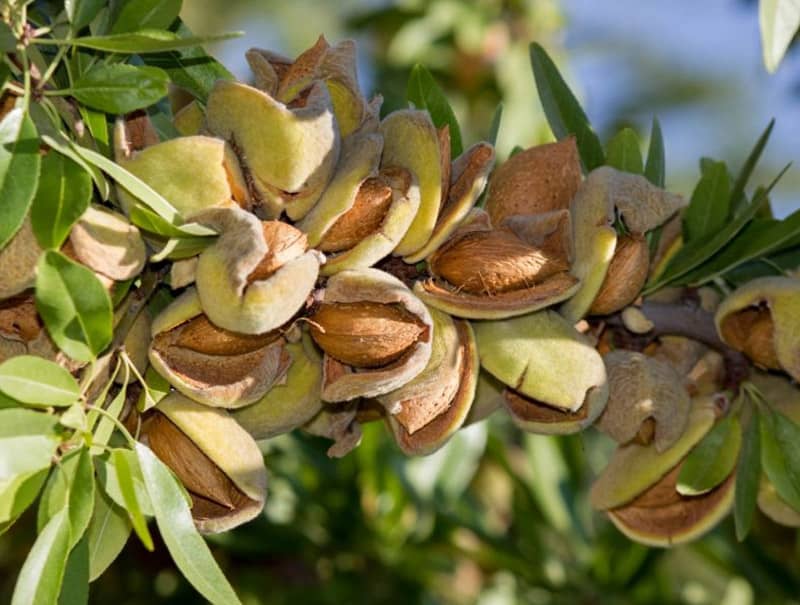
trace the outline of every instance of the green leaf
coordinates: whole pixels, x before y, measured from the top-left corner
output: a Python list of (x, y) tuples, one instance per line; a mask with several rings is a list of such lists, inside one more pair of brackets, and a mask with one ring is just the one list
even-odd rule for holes
[(70, 527), (67, 511), (62, 509), (52, 517), (39, 534), (24, 563), (17, 579), (11, 605), (40, 605), (56, 603), (60, 591), (70, 547)]
[[(112, 461), (111, 456), (107, 451), (95, 458), (95, 462), (97, 477), (105, 492), (114, 503), (125, 509), (126, 501), (123, 495), (117, 468)], [(135, 496), (140, 510), (143, 515), (153, 517), (153, 511), (138, 461), (134, 452), (130, 449), (120, 448), (118, 455), (126, 458)]]
[(145, 231), (168, 237), (174, 237), (211, 236), (216, 235), (216, 231), (197, 223), (173, 224), (146, 207), (140, 204), (131, 205), (129, 218), (133, 224)]
[(153, 542), (147, 527), (147, 522), (144, 517), (137, 493), (134, 487), (134, 481), (131, 466), (136, 465), (138, 471), (138, 463), (134, 453), (130, 450), (114, 449), (111, 454), (111, 464), (115, 467), (119, 488), (125, 504), (125, 508), (129, 514), (135, 532), (147, 550), (153, 551), (154, 547)]
[(214, 559), (206, 543), (196, 530), (189, 507), (176, 480), (169, 470), (148, 447), (141, 443), (136, 443), (135, 448), (160, 533), (175, 563), (186, 578), (200, 594), (216, 605), (241, 603)]
[(726, 281), (736, 287), (758, 277), (777, 275), (786, 275), (788, 271), (800, 266), (800, 246), (793, 246), (772, 255), (743, 263), (728, 271), (724, 275)]
[(181, 224), (183, 220), (178, 212), (166, 199), (137, 177), (106, 157), (90, 149), (76, 145), (72, 148), (82, 159), (101, 170), (117, 182), (124, 189), (160, 216), (173, 224)]
[(759, 0), (759, 20), (763, 52), (763, 58), (765, 66), (770, 73), (774, 73), (784, 56), (800, 25), (800, 0)]
[(91, 175), (79, 165), (62, 154), (49, 152), (42, 160), (39, 183), (31, 208), (31, 221), (33, 230), (40, 245), (44, 249), (59, 248), (67, 237), (72, 227), (88, 207), (91, 199), (92, 189)]
[(70, 553), (67, 562), (60, 595), (58, 601), (58, 605), (87, 605), (89, 595), (89, 574), (90, 568), (88, 539), (84, 536), (75, 546)]
[(610, 141), (607, 148), (606, 164), (622, 171), (637, 174), (642, 174), (644, 170), (640, 146), (640, 142), (638, 136), (634, 130), (626, 127), (619, 131)]
[(742, 206), (746, 203), (745, 189), (751, 175), (768, 141), (775, 123), (773, 118), (759, 138), (744, 163), (731, 191), (730, 204), (734, 214), (737, 214)]
[(62, 135), (57, 139), (43, 134), (42, 141), (59, 153), (71, 159), (83, 167), (86, 171), (90, 173), (102, 199), (107, 200), (110, 195), (110, 186), (99, 168), (88, 162), (73, 148), (81, 148)]
[(488, 135), (487, 140), (492, 146), (495, 146), (498, 138), (503, 112), (503, 103), (499, 102), (496, 108), (492, 118)]
[(159, 262), (166, 259), (173, 260), (178, 260), (191, 257), (199, 254), (214, 242), (216, 238), (208, 237), (185, 237), (183, 238), (170, 238), (161, 250), (151, 256), (151, 261), (155, 262)]
[[(161, 68), (168, 73), (171, 81), (176, 85), (187, 90), (202, 102), (206, 102), (209, 92), (217, 80), (234, 80), (235, 76), (220, 63), (205, 53), (201, 46), (197, 46), (168, 53), (146, 54), (142, 58), (146, 64)], [(182, 37), (189, 37), (193, 34), (182, 22), (176, 31)]]
[[(60, 442), (54, 432), (56, 419), (31, 410), (19, 409), (0, 410), (0, 423), (6, 423), (0, 427), (0, 488), (4, 489), (20, 475), (32, 473), (48, 468)], [(44, 426), (39, 417), (52, 418), (52, 426)]]
[(67, 16), (75, 31), (76, 32), (90, 24), (100, 11), (106, 4), (106, 0), (64, 0), (64, 6)]
[(684, 238), (686, 242), (711, 236), (721, 229), (728, 222), (730, 210), (730, 184), (726, 165), (722, 162), (711, 161), (703, 163), (701, 178), (696, 186), (685, 214), (683, 224)]
[(585, 169), (589, 171), (605, 163), (602, 146), (596, 134), (591, 127), (587, 117), (577, 100), (563, 79), (556, 66), (543, 48), (537, 42), (530, 45), (530, 56), (539, 97), (546, 116), (555, 137), (561, 139), (571, 134), (575, 135), (578, 149)]
[(115, 504), (100, 490), (96, 490), (95, 497), (94, 514), (87, 530), (86, 537), (88, 543), (90, 568), (89, 573), (90, 582), (96, 580), (111, 564), (123, 549), (131, 532), (131, 526), (129, 518), (123, 509)]
[(171, 31), (151, 29), (133, 32), (101, 36), (82, 37), (65, 40), (52, 40), (47, 42), (58, 45), (67, 46), (73, 46), (115, 53), (136, 54), (162, 52), (194, 47), (214, 42), (240, 37), (242, 32), (234, 32), (209, 36), (187, 37), (180, 37)]
[(74, 82), (68, 92), (80, 102), (90, 107), (112, 114), (123, 114), (152, 105), (167, 95), (169, 78), (163, 70), (148, 66), (137, 66), (117, 63), (95, 65)]
[(29, 116), (20, 107), (12, 110), (0, 121), (0, 201), (0, 250), (11, 239), (21, 226), (33, 200), (39, 178), (40, 168), (39, 142), (35, 126)]
[(37, 471), (19, 474), (9, 481), (0, 481), (0, 534), (4, 533), (2, 529), (14, 522), (35, 500), (42, 488), (48, 475), (48, 467)]
[(174, 22), (181, 10), (182, 0), (137, 0), (123, 3), (120, 11), (112, 27), (112, 33), (121, 33), (132, 32), (143, 29), (166, 29)]
[[(675, 282), (686, 276), (690, 272), (700, 267), (727, 244), (752, 220), (766, 200), (769, 192), (788, 169), (788, 164), (770, 184), (767, 188), (762, 190), (746, 207), (713, 236), (702, 240), (696, 240), (685, 245), (673, 256), (666, 268), (657, 278), (655, 282), (651, 282), (645, 287), (644, 294), (648, 294), (670, 283)], [(706, 272), (702, 268), (692, 273), (692, 281), (702, 280)]]
[(644, 172), (645, 177), (652, 183), (657, 186), (663, 188), (665, 185), (665, 152), (662, 131), (658, 120), (655, 116), (652, 122), (650, 142)]
[(158, 402), (169, 394), (171, 387), (170, 383), (164, 378), (149, 364), (144, 376), (145, 382), (145, 387), (139, 397), (137, 404), (137, 409), (142, 413), (155, 406)]
[[(119, 391), (105, 408), (106, 414), (100, 416), (99, 421), (93, 435), (92, 444), (96, 454), (103, 446), (107, 445), (116, 427), (115, 422), (111, 419), (117, 419), (123, 410), (127, 393), (127, 387), (129, 379), (129, 368), (125, 363), (124, 372), (122, 378), (122, 386)], [(97, 411), (91, 410), (89, 418), (89, 426), (94, 426), (95, 415), (99, 415)], [(105, 401), (105, 393), (101, 400)]]
[(100, 152), (107, 155), (109, 154), (109, 137), (107, 117), (105, 113), (90, 108), (80, 104), (78, 108), (82, 119), (88, 128)]
[(63, 458), (60, 464), (53, 469), (47, 482), (40, 501), (37, 518), (37, 527), (41, 530), (57, 512), (66, 509), (70, 526), (70, 547), (74, 546), (82, 537), (88, 526), (93, 512), (95, 487), (94, 468), (88, 448), (84, 447), (70, 453)]
[(739, 457), (735, 489), (734, 515), (737, 540), (742, 541), (749, 532), (756, 506), (761, 472), (761, 456), (759, 418), (758, 414), (755, 410), (745, 431)]
[(800, 449), (798, 445), (800, 441), (800, 427), (789, 418), (776, 410), (762, 415), (762, 421), (760, 427), (761, 453), (762, 465), (767, 476), (781, 498), (791, 507), (800, 512)]
[(81, 394), (77, 381), (66, 369), (53, 362), (40, 357), (25, 355), (10, 358), (0, 365), (0, 389), (7, 395), (27, 404), (43, 406), (69, 406), (76, 402)]
[(81, 432), (86, 432), (88, 428), (86, 413), (80, 403), (75, 403), (68, 408), (59, 418), (59, 423), (63, 426)]
[(676, 489), (682, 495), (690, 496), (704, 493), (719, 485), (728, 477), (735, 467), (741, 444), (742, 435), (740, 422), (736, 416), (727, 416), (718, 422), (700, 442), (688, 455), (683, 463), (678, 477)]
[(113, 314), (109, 294), (91, 270), (70, 260), (57, 251), (47, 251), (41, 257), (37, 268), (36, 287), (36, 307), (44, 322), (50, 335), (60, 349), (74, 359), (89, 362), (111, 342)]
[(439, 86), (430, 72), (422, 64), (416, 64), (410, 74), (407, 86), (407, 100), (412, 103), (418, 109), (426, 109), (429, 113), (434, 124), (438, 128), (449, 127), (451, 153), (451, 159), (459, 156), (463, 150), (461, 131), (455, 115), (443, 91)]
[(10, 26), (5, 21), (0, 21), (0, 52), (9, 53), (16, 51), (17, 40)]

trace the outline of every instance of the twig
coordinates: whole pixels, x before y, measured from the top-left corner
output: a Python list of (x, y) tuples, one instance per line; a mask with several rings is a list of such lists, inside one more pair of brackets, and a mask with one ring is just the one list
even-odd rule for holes
[(682, 336), (699, 342), (717, 351), (723, 356), (725, 372), (723, 387), (737, 392), (740, 383), (747, 377), (751, 365), (748, 359), (740, 352), (730, 347), (721, 340), (716, 330), (713, 314), (691, 300), (684, 300), (677, 303), (668, 303), (652, 301), (644, 301), (639, 309), (653, 324), (653, 328), (644, 335), (636, 335), (628, 331), (623, 322), (620, 314), (616, 314), (608, 318), (607, 325), (618, 331), (624, 330), (628, 341), (638, 341), (645, 346), (657, 338), (666, 335)]

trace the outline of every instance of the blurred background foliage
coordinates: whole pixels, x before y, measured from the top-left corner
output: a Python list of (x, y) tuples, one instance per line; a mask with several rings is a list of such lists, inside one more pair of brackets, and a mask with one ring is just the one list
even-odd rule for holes
[[(296, 433), (262, 443), (270, 476), (270, 493), (263, 518), (210, 540), (221, 565), (247, 604), (433, 603), (482, 605), (626, 603), (743, 605), (800, 602), (800, 541), (797, 533), (759, 516), (747, 541), (737, 544), (730, 520), (696, 543), (671, 550), (650, 549), (630, 542), (587, 505), (588, 487), (610, 452), (609, 440), (594, 431), (571, 437), (530, 436), (515, 430), (504, 415), (496, 415), (459, 433), (445, 448), (427, 458), (405, 459), (378, 424), (367, 425), (360, 448), (343, 460), (328, 460), (325, 441)], [(680, 1), (653, 3), (625, 0), (599, 4), (588, 0), (339, 0), (210, 0), (184, 3), (183, 19), (198, 34), (244, 29), (246, 36), (209, 49), (240, 78), (249, 79), (243, 51), (254, 45), (294, 55), (311, 45), (321, 32), (332, 41), (351, 36), (358, 40), (362, 89), (384, 94), (384, 112), (404, 105), (406, 81), (414, 63), (425, 63), (443, 86), (460, 120), (467, 144), (486, 136), (498, 102), (505, 104), (498, 144), (499, 157), (550, 138), (536, 95), (528, 59), (528, 44), (536, 39), (556, 57), (604, 141), (623, 124), (645, 133), (654, 112), (662, 121), (667, 147), (668, 187), (685, 193), (692, 190), (701, 156), (716, 156), (737, 166), (771, 115), (779, 121), (762, 169), (767, 174), (796, 155), (800, 112), (797, 52), (790, 52), (775, 76), (768, 76), (761, 63), (755, 2), (737, 0)], [(195, 603), (199, 598), (174, 569), (163, 547), (149, 554), (132, 538), (124, 555), (92, 586), (92, 603)], [(16, 574), (34, 537), (34, 519), (0, 541), (0, 603), (9, 601)], [(796, 168), (782, 181), (772, 202), (780, 217), (797, 207), (799, 180)]]

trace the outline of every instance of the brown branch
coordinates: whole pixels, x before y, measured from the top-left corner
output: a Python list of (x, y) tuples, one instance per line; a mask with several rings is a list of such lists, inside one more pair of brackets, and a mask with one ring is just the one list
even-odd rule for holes
[(639, 335), (628, 331), (623, 322), (620, 314), (616, 314), (608, 318), (607, 324), (621, 334), (635, 348), (642, 348), (660, 336), (670, 335), (686, 337), (701, 343), (717, 351), (723, 356), (725, 371), (723, 386), (736, 392), (740, 383), (748, 376), (751, 364), (748, 359), (740, 352), (732, 348), (722, 341), (717, 332), (714, 320), (714, 315), (692, 300), (686, 300), (676, 303), (668, 303), (652, 301), (644, 301), (639, 309), (653, 324), (653, 328), (647, 333)]

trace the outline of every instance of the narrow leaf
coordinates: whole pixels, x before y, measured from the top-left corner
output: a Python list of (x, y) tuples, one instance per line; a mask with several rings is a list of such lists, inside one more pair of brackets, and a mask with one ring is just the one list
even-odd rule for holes
[(95, 487), (94, 468), (88, 448), (82, 448), (65, 456), (59, 465), (54, 468), (47, 482), (40, 501), (37, 519), (37, 525), (41, 530), (57, 512), (66, 508), (70, 525), (70, 547), (74, 546), (82, 537), (88, 526), (93, 512)]
[(67, 40), (51, 40), (47, 42), (59, 45), (73, 46), (108, 52), (130, 54), (138, 54), (162, 52), (194, 47), (242, 36), (242, 32), (234, 32), (208, 36), (186, 37), (180, 37), (171, 31), (150, 29), (145, 29), (137, 32), (75, 38)]
[(461, 131), (455, 115), (444, 93), (430, 72), (422, 64), (418, 64), (412, 69), (407, 86), (407, 100), (414, 104), (417, 109), (426, 109), (429, 113), (434, 124), (438, 129), (447, 125), (449, 129), (452, 159), (459, 156), (463, 150)]
[(596, 134), (591, 127), (587, 117), (577, 100), (565, 82), (551, 58), (539, 44), (533, 42), (530, 47), (530, 55), (539, 98), (553, 133), (558, 140), (571, 134), (575, 135), (578, 149), (585, 168), (588, 172), (605, 163), (602, 146)]
[(742, 205), (746, 203), (745, 189), (751, 175), (768, 141), (775, 123), (773, 118), (760, 136), (744, 163), (731, 191), (730, 205), (734, 214), (738, 213)]
[(4, 525), (13, 523), (33, 502), (39, 494), (48, 475), (48, 468), (44, 468), (37, 471), (16, 475), (11, 481), (0, 481), (0, 535)]
[(730, 210), (730, 184), (726, 165), (722, 162), (709, 161), (703, 164), (702, 175), (693, 193), (688, 207), (684, 216), (684, 239), (687, 243), (692, 240), (705, 238), (714, 234), (728, 222)]
[(24, 563), (17, 579), (11, 605), (40, 605), (56, 603), (60, 591), (70, 547), (69, 543), (70, 533), (69, 519), (65, 508), (52, 517), (39, 534)]
[(724, 481), (735, 467), (741, 444), (741, 424), (736, 416), (728, 416), (718, 422), (692, 451), (688, 455), (683, 463), (678, 477), (676, 489), (680, 494), (690, 496), (704, 493), (712, 489)]
[(10, 358), (0, 365), (0, 389), (7, 395), (27, 404), (43, 406), (68, 406), (76, 402), (81, 394), (77, 381), (66, 369), (51, 361), (39, 357), (24, 355)]
[[(209, 92), (217, 80), (231, 80), (235, 79), (233, 74), (220, 63), (205, 53), (201, 46), (197, 46), (166, 53), (146, 54), (142, 57), (146, 64), (161, 68), (168, 73), (171, 81), (176, 85), (187, 90), (202, 102), (206, 102)], [(182, 22), (175, 32), (184, 38), (192, 36), (192, 32)]]
[(492, 118), (488, 135), (487, 140), (491, 145), (495, 146), (498, 138), (503, 112), (503, 103), (499, 102), (496, 108)]
[(15, 52), (17, 45), (17, 39), (9, 25), (4, 21), (0, 21), (0, 52), (6, 53)]
[(164, 71), (154, 67), (146, 66), (141, 67), (127, 64), (115, 63), (117, 64), (97, 64), (75, 81), (68, 92), (78, 100), (90, 107), (112, 114), (123, 114), (152, 105), (167, 95), (169, 77)]
[(58, 605), (87, 605), (89, 595), (89, 574), (90, 568), (88, 539), (84, 536), (75, 546), (70, 553), (67, 562), (61, 591), (58, 601)]
[(634, 130), (630, 128), (623, 128), (610, 141), (607, 148), (606, 164), (622, 171), (637, 174), (642, 174), (644, 170), (640, 146), (640, 142), (638, 136)]
[[(671, 260), (664, 271), (657, 276), (656, 281), (648, 284), (643, 293), (648, 294), (672, 282), (678, 281), (691, 271), (699, 267), (732, 240), (755, 216), (762, 205), (766, 202), (768, 193), (788, 169), (788, 164), (773, 180), (768, 187), (759, 193), (754, 200), (712, 237), (702, 240), (696, 240), (682, 247)], [(704, 275), (703, 270), (699, 270), (693, 274), (693, 281), (701, 279)]]
[(64, 7), (68, 18), (73, 27), (76, 32), (90, 24), (100, 11), (106, 4), (106, 0), (65, 0)]
[(19, 107), (8, 112), (0, 122), (0, 201), (0, 250), (4, 247), (21, 226), (31, 204), (36, 190), (40, 172), (39, 142), (35, 126), (29, 116)]
[(766, 68), (771, 73), (775, 72), (786, 52), (800, 25), (800, 0), (759, 0), (759, 21), (763, 51), (763, 57)]
[(74, 161), (83, 167), (86, 171), (90, 173), (102, 199), (107, 200), (110, 195), (110, 188), (108, 182), (99, 168), (88, 162), (72, 148), (79, 147), (62, 135), (58, 138), (54, 138), (44, 134), (41, 139), (51, 148)]
[(791, 507), (800, 513), (800, 449), (798, 445), (800, 441), (800, 426), (794, 423), (791, 419), (779, 412), (774, 412), (763, 414), (760, 429), (762, 463), (765, 473), (781, 498)]
[[(109, 441), (116, 427), (113, 420), (118, 418), (123, 409), (127, 393), (127, 387), (129, 379), (129, 369), (126, 363), (122, 377), (122, 386), (118, 392), (105, 409), (106, 413), (100, 417), (93, 435), (92, 442), (95, 453), (99, 452)], [(94, 415), (89, 418), (92, 424), (94, 421)], [(98, 413), (92, 409), (92, 415)]]
[(158, 528), (175, 563), (189, 582), (207, 599), (216, 605), (241, 603), (214, 559), (207, 545), (195, 527), (189, 507), (176, 480), (169, 470), (148, 447), (141, 443), (137, 443), (135, 448), (153, 507)]
[(89, 573), (89, 578), (92, 582), (99, 577), (117, 557), (124, 547), (131, 532), (130, 519), (123, 509), (115, 504), (101, 490), (97, 490), (95, 496), (94, 514), (87, 530), (86, 537), (88, 543), (90, 564)]
[(759, 418), (758, 412), (754, 412), (744, 435), (738, 465), (735, 489), (735, 495), (734, 514), (737, 539), (742, 542), (749, 532), (756, 506), (761, 472), (761, 462)]
[[(125, 503), (125, 507), (130, 517), (135, 532), (147, 550), (153, 551), (154, 547), (153, 542), (147, 527), (147, 523), (143, 515), (134, 486), (133, 478), (128, 457), (124, 452), (130, 452), (130, 450), (113, 449), (111, 457), (111, 461), (115, 468), (120, 490)], [(136, 459), (133, 457), (134, 464)]]
[(89, 205), (92, 192), (91, 175), (76, 163), (60, 153), (49, 153), (42, 159), (41, 174), (37, 190), (31, 209), (31, 222), (34, 233), (41, 247), (47, 249), (60, 247), (68, 235), (73, 225), (80, 217)]
[(113, 313), (108, 293), (92, 271), (85, 267), (72, 261), (57, 251), (47, 251), (41, 257), (38, 265), (36, 281), (36, 307), (44, 322), (50, 335), (61, 350), (72, 358), (81, 361), (91, 361), (111, 342)]
[(644, 172), (645, 177), (655, 185), (662, 188), (665, 186), (665, 153), (663, 136), (660, 123), (656, 117), (654, 117), (652, 123), (650, 141)]
[(82, 159), (101, 170), (113, 179), (122, 187), (141, 202), (147, 206), (160, 216), (173, 224), (178, 224), (182, 222), (179, 212), (162, 196), (141, 180), (114, 162), (98, 153), (87, 148), (75, 145), (74, 150)]
[(134, 2), (122, 2), (122, 8), (118, 14), (112, 28), (112, 33), (120, 33), (131, 32), (143, 29), (167, 29), (175, 20), (180, 12), (182, 0), (138, 0)]
[(217, 234), (214, 230), (197, 223), (187, 223), (179, 225), (173, 224), (146, 207), (139, 204), (134, 204), (130, 209), (130, 219), (132, 223), (143, 230), (159, 235), (171, 237), (212, 236)]

